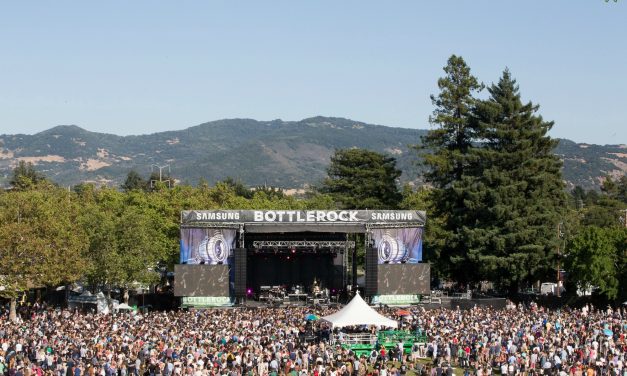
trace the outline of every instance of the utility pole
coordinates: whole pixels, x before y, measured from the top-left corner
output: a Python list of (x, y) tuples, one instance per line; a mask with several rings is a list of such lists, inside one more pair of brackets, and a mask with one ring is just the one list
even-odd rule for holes
[(561, 278), (560, 265), (560, 261), (561, 256), (560, 251), (560, 246), (561, 238), (562, 238), (564, 234), (561, 227), (562, 227), (563, 223), (564, 222), (559, 222), (557, 226), (557, 235), (558, 239), (557, 254), (557, 287), (556, 296), (559, 298), (561, 295), (561, 286), (560, 282)]
[[(159, 182), (162, 182), (163, 175), (162, 173), (163, 169), (167, 168), (168, 174), (168, 181), (167, 179), (168, 184), (168, 188), (171, 188), (170, 171), (170, 164), (162, 165), (153, 164), (152, 166), (151, 164), (152, 171), (155, 171), (155, 169), (159, 169)], [(154, 184), (155, 180), (151, 180), (151, 188)]]

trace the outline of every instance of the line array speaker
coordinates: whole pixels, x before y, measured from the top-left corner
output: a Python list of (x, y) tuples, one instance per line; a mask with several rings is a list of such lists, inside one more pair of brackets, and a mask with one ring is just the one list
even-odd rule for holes
[(247, 250), (244, 248), (236, 248), (234, 251), (234, 291), (234, 295), (237, 297), (246, 297), (247, 289), (246, 285), (247, 265)]
[(365, 263), (365, 296), (371, 297), (377, 295), (378, 291), (378, 253), (377, 249), (373, 247), (366, 248)]

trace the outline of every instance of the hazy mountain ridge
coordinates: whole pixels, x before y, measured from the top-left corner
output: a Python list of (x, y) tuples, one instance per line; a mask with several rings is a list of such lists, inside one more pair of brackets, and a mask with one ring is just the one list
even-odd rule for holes
[[(121, 183), (131, 168), (146, 176), (151, 172), (151, 165), (170, 164), (173, 177), (194, 184), (202, 177), (212, 183), (230, 176), (250, 185), (266, 184), (288, 188), (295, 188), (318, 183), (324, 177), (330, 154), (337, 148), (361, 147), (387, 153), (397, 158), (399, 168), (404, 171), (403, 181), (415, 181), (420, 171), (415, 154), (408, 145), (417, 143), (427, 130), (398, 128), (370, 124), (343, 118), (316, 117), (297, 121), (258, 121), (250, 119), (228, 119), (209, 122), (178, 131), (171, 131), (135, 136), (120, 136), (88, 131), (76, 126), (58, 126), (33, 135), (0, 135), (0, 184), (6, 185), (12, 169), (19, 160), (34, 162), (37, 168), (59, 184), (70, 185), (85, 181), (117, 185)], [(627, 145), (600, 145), (578, 144), (568, 140), (561, 140), (556, 152), (564, 161), (564, 176), (570, 186), (581, 185), (587, 188), (598, 187), (601, 177), (608, 173), (617, 176), (627, 173)]]

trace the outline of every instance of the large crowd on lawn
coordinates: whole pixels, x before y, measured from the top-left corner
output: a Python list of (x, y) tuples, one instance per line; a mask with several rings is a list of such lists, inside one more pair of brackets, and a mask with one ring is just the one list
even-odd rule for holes
[(393, 308), (379, 308), (380, 312), (399, 321), (401, 329), (420, 333), (426, 342), (413, 344), (407, 354), (395, 348), (376, 347), (367, 355), (357, 356), (349, 349), (341, 346), (342, 334), (320, 321), (307, 321), (306, 316), (312, 313), (322, 317), (335, 309), (317, 307), (241, 308), (139, 313), (99, 314), (56, 309), (35, 305), (22, 308), (16, 321), (11, 321), (5, 308), (0, 314), (0, 375), (17, 376), (151, 376), (266, 375), (313, 376), (366, 375), (392, 376), (410, 374), (429, 376), (474, 375), (553, 375), (564, 376), (627, 375), (627, 309), (593, 309), (595, 308), (548, 310), (534, 306), (510, 305), (507, 309), (475, 308), (469, 310), (409, 308), (410, 315), (400, 316)]

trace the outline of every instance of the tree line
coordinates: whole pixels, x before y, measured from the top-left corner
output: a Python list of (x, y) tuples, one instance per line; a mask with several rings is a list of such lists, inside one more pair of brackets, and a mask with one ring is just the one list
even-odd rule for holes
[(422, 140), (410, 140), (427, 171), (422, 177), (422, 185), (398, 185), (399, 171), (393, 156), (362, 149), (338, 149), (331, 157), (326, 179), (302, 197), (286, 196), (280, 188), (262, 186), (250, 188), (230, 177), (212, 186), (201, 180), (196, 186), (179, 184), (170, 176), (150, 176), (146, 178), (131, 170), (121, 187), (97, 187), (92, 184), (80, 184), (70, 189), (58, 187), (28, 163), (20, 162), (14, 171), (10, 189), (0, 193), (0, 296), (13, 299), (30, 287), (64, 285), (80, 280), (99, 288), (114, 286), (127, 289), (135, 283), (153, 283), (178, 260), (180, 211), (191, 209), (426, 209), (428, 216), (424, 245), (425, 260), (431, 262), (433, 276), (467, 285), (490, 280), (501, 291), (514, 293), (539, 281), (555, 281), (561, 268), (573, 290), (594, 288), (608, 300), (625, 299), (627, 231), (624, 222), (627, 216), (627, 178), (606, 178), (601, 191), (566, 190), (561, 174), (561, 161), (552, 153), (558, 142), (547, 134), (554, 124), (541, 118), (538, 104), (523, 101), (517, 82), (507, 68), (495, 84), (485, 85), (474, 76), (463, 58), (452, 55), (438, 81), (439, 92), (431, 97), (434, 108), (430, 121), (433, 127)]
[[(601, 194), (576, 187), (571, 193), (567, 192), (561, 173), (562, 163), (553, 151), (558, 141), (547, 135), (554, 123), (541, 118), (538, 104), (523, 101), (518, 84), (506, 68), (496, 83), (484, 85), (474, 76), (463, 58), (452, 55), (444, 69), (445, 75), (438, 80), (439, 93), (431, 97), (435, 109), (430, 120), (433, 126), (417, 148), (428, 170), (424, 179), (433, 186), (426, 196), (432, 220), (433, 252), (435, 269), (445, 277), (462, 282), (492, 281), (503, 290), (514, 293), (539, 281), (555, 281), (565, 274), (572, 291), (594, 287), (608, 299), (625, 299), (625, 290), (619, 288), (626, 278), (627, 241), (624, 210), (621, 224), (619, 215), (626, 206), (627, 176), (616, 179), (606, 176)], [(577, 205), (582, 199), (577, 196), (589, 196), (588, 206)], [(485, 90), (487, 98), (480, 98), (480, 92)]]

